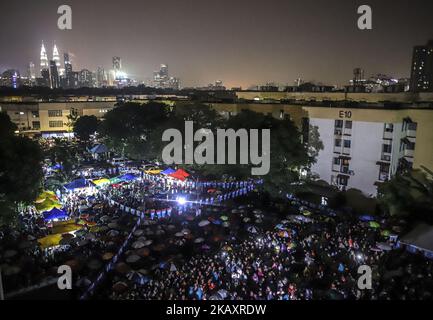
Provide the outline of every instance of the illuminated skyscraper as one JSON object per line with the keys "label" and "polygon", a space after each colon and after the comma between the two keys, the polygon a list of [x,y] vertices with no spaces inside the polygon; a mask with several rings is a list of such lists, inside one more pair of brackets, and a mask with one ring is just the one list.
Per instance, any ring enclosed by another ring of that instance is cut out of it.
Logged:
{"label": "illuminated skyscraper", "polygon": [[55,89],[60,87],[60,80],[56,63],[54,60],[50,60],[50,67],[49,71],[50,81],[50,85],[51,89]]}
{"label": "illuminated skyscraper", "polygon": [[415,46],[413,50],[412,66],[411,71],[411,78],[410,89],[414,92],[433,91],[433,40],[431,40],[424,46]]}
{"label": "illuminated skyscraper", "polygon": [[113,57],[113,61],[112,59],[113,65],[113,70],[116,72],[121,71],[122,66],[121,65],[121,58],[119,57]]}
{"label": "illuminated skyscraper", "polygon": [[36,77],[35,68],[35,64],[32,62],[30,62],[28,66],[27,75],[30,81],[35,81]]}
{"label": "illuminated skyscraper", "polygon": [[47,71],[49,68],[48,59],[45,47],[43,41],[42,43],[40,57],[40,70],[42,75],[42,71],[46,69]]}
{"label": "illuminated skyscraper", "polygon": [[61,62],[57,46],[54,43],[53,52],[53,61],[55,61],[56,66],[60,76],[63,76],[65,71],[64,68],[61,67]]}
{"label": "illuminated skyscraper", "polygon": [[73,88],[74,86],[74,81],[73,76],[74,78],[72,66],[68,53],[64,53],[64,69],[65,67],[63,86],[66,88]]}

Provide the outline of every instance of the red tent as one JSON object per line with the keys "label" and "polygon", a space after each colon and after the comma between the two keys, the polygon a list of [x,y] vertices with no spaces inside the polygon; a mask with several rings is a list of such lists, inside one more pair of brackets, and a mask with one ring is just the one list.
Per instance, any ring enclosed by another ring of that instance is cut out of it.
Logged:
{"label": "red tent", "polygon": [[189,176],[190,176],[187,172],[182,169],[178,169],[177,171],[169,175],[170,176],[172,177],[180,180],[183,181]]}

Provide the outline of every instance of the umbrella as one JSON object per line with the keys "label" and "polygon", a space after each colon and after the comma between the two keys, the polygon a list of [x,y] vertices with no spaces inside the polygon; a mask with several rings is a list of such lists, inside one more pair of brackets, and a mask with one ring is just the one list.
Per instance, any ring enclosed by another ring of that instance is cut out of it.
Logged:
{"label": "umbrella", "polygon": [[204,244],[204,246],[203,244],[201,248],[204,250],[209,250],[210,248],[210,246],[206,244]]}
{"label": "umbrella", "polygon": [[257,219],[256,218],[255,223],[259,224],[263,222],[262,221],[261,219]]}
{"label": "umbrella", "polygon": [[219,218],[223,221],[227,221],[229,218],[226,216],[224,215]]}
{"label": "umbrella", "polygon": [[80,278],[80,279],[76,281],[75,285],[78,287],[86,287],[90,286],[91,282],[87,277],[84,277]]}
{"label": "umbrella", "polygon": [[135,271],[132,271],[127,274],[127,278],[131,281],[137,284],[142,285],[146,284],[149,280],[149,278],[145,276],[140,273]]}
{"label": "umbrella", "polygon": [[118,236],[120,232],[116,230],[112,229],[114,230],[111,230],[106,234],[110,237],[114,237]]}
{"label": "umbrella", "polygon": [[176,266],[172,263],[171,262],[170,271],[173,272],[177,271],[177,270]]}
{"label": "umbrella", "polygon": [[379,243],[378,242],[377,247],[380,249],[384,251],[388,251],[392,250],[392,248],[389,244],[385,243]]}
{"label": "umbrella", "polygon": [[120,273],[123,274],[124,274],[130,271],[131,269],[126,263],[122,262],[118,263],[115,267],[115,270]]}
{"label": "umbrella", "polygon": [[143,242],[144,246],[148,246],[153,243],[153,240],[149,239]]}
{"label": "umbrella", "polygon": [[113,285],[112,289],[116,292],[121,293],[127,290],[128,289],[128,285],[126,283],[122,282],[117,282],[117,283]]}
{"label": "umbrella", "polygon": [[253,212],[255,214],[259,214],[263,212],[259,209],[254,209]]}
{"label": "umbrella", "polygon": [[189,234],[192,232],[188,229],[182,229],[182,231],[181,232],[185,235]]}
{"label": "umbrella", "polygon": [[223,225],[223,227],[228,227],[231,225],[227,222],[225,222],[221,225]]}
{"label": "umbrella", "polygon": [[174,235],[177,237],[183,237],[183,233],[182,232],[178,232]]}
{"label": "umbrella", "polygon": [[290,237],[289,236],[289,235],[287,231],[281,231],[277,234],[281,237],[286,238]]}
{"label": "umbrella", "polygon": [[37,239],[33,236],[31,235],[28,235],[27,238],[28,241],[33,241]]}
{"label": "umbrella", "polygon": [[258,232],[257,228],[253,226],[250,226],[247,228],[248,232],[249,232],[253,234],[257,234]]}
{"label": "umbrella", "polygon": [[138,237],[144,234],[144,230],[140,229],[138,229],[134,231],[133,235],[137,237]]}
{"label": "umbrella", "polygon": [[201,243],[205,240],[202,238],[198,238],[194,240],[194,243]]}
{"label": "umbrella", "polygon": [[363,215],[359,217],[359,220],[362,221],[367,222],[372,221],[375,219],[372,216],[368,215]]}
{"label": "umbrella", "polygon": [[137,249],[143,248],[145,246],[144,242],[140,241],[137,241],[132,244],[132,248]]}
{"label": "umbrella", "polygon": [[388,230],[382,230],[381,233],[382,236],[387,237],[392,233]]}
{"label": "umbrella", "polygon": [[231,213],[239,213],[239,210],[237,209],[233,209],[232,208]]}
{"label": "umbrella", "polygon": [[223,223],[221,222],[223,221],[216,219],[211,222],[216,225],[220,225]]}
{"label": "umbrella", "polygon": [[211,296],[210,295],[209,300],[222,300],[224,299],[220,299],[222,298],[217,294],[215,294]]}
{"label": "umbrella", "polygon": [[114,255],[114,254],[110,252],[106,252],[102,257],[103,260],[106,261],[111,260]]}
{"label": "umbrella", "polygon": [[370,227],[375,229],[380,228],[380,224],[379,223],[374,221],[370,221],[369,224]]}
{"label": "umbrella", "polygon": [[197,224],[201,227],[203,227],[208,225],[211,223],[207,220],[203,220]]}
{"label": "umbrella", "polygon": [[312,213],[311,212],[307,210],[303,210],[302,213],[304,216],[310,216]]}
{"label": "umbrella", "polygon": [[87,265],[89,269],[95,270],[99,269],[102,265],[101,261],[96,259],[92,259]]}
{"label": "umbrella", "polygon": [[150,254],[150,250],[147,248],[142,248],[138,250],[137,249],[136,254],[142,257],[145,257],[149,255]]}
{"label": "umbrella", "polygon": [[126,260],[126,262],[130,264],[138,262],[141,258],[141,257],[135,254],[128,256]]}
{"label": "umbrella", "polygon": [[242,220],[246,223],[250,221],[251,219],[247,217]]}

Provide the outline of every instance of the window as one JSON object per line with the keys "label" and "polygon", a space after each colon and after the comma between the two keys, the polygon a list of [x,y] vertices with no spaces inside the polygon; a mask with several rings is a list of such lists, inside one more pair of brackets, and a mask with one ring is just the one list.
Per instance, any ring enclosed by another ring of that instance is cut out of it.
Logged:
{"label": "window", "polygon": [[335,127],[338,128],[342,128],[343,126],[343,120],[335,120]]}
{"label": "window", "polygon": [[40,128],[40,121],[32,121],[32,128],[35,130],[39,130]]}
{"label": "window", "polygon": [[339,176],[338,176],[337,180],[338,184],[343,186],[347,186],[348,182],[348,177],[346,176],[341,175]]}
{"label": "window", "polygon": [[344,148],[350,148],[351,146],[351,141],[349,140],[344,140]]}
{"label": "window", "polygon": [[333,164],[336,165],[340,165],[340,158],[334,158],[333,160]]}
{"label": "window", "polygon": [[352,121],[345,121],[345,128],[348,129],[352,129]]}
{"label": "window", "polygon": [[384,131],[387,132],[393,132],[393,124],[391,123],[385,123],[385,126]]}
{"label": "window", "polygon": [[390,144],[383,144],[382,147],[382,152],[387,153],[391,153],[392,151],[392,145]]}
{"label": "window", "polygon": [[335,146],[337,147],[341,147],[341,144],[342,140],[340,139],[335,139]]}
{"label": "window", "polygon": [[409,122],[407,129],[409,130],[416,131],[417,129],[417,123],[412,123],[414,122],[410,123]]}
{"label": "window", "polygon": [[49,121],[49,127],[52,128],[63,127],[63,121]]}
{"label": "window", "polygon": [[48,110],[48,116],[51,117],[61,117],[62,115],[62,110]]}

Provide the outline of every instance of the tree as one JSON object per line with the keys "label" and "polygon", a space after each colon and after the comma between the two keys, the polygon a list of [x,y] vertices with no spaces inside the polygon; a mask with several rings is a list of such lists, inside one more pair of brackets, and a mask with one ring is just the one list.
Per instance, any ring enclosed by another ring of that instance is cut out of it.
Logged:
{"label": "tree", "polygon": [[60,164],[61,166],[60,174],[56,178],[64,182],[69,180],[73,177],[73,173],[74,167],[78,165],[78,151],[76,147],[72,145],[67,141],[59,139],[55,139],[54,145],[45,151],[45,156],[50,159],[53,165]]}
{"label": "tree", "polygon": [[87,141],[89,140],[90,136],[96,132],[98,127],[98,119],[93,115],[89,116],[83,116],[77,119],[73,125],[73,130],[76,136],[80,139]]}
{"label": "tree", "polygon": [[10,119],[10,118],[6,112],[0,112],[0,139],[4,137],[12,136],[17,128],[17,127]]}
{"label": "tree", "polygon": [[[272,116],[254,112],[252,111],[244,110],[225,122],[224,126],[227,130],[231,128],[235,130],[244,129],[248,130],[253,129],[270,129],[270,168],[269,173],[263,176],[255,176],[264,179],[264,191],[274,198],[278,198],[285,197],[286,193],[294,189],[296,185],[300,183],[300,169],[307,167],[315,160],[315,154],[310,155],[309,146],[307,142],[302,143],[300,133],[294,123],[288,119],[281,120],[273,118]],[[210,165],[194,166],[196,170],[200,171],[204,174],[211,174],[215,176],[220,176],[224,174],[242,179],[251,178],[251,169],[256,165],[248,164],[236,164],[220,165]],[[239,159],[239,143],[237,148],[237,159]],[[319,143],[316,147],[320,147]]]}
{"label": "tree", "polygon": [[169,106],[163,103],[150,102],[146,104],[130,103],[126,103],[108,112],[105,117],[98,130],[106,145],[119,154],[126,155],[134,159],[152,159],[156,156],[154,147],[151,142],[157,141],[155,133],[167,124],[170,112]]}
{"label": "tree", "polygon": [[[4,115],[0,115],[2,124],[1,142],[0,145],[0,223],[8,223],[13,221],[20,205],[26,205],[32,203],[39,193],[43,177],[42,164],[43,158],[41,149],[37,143],[27,138],[13,135],[13,125]],[[7,131],[2,128],[10,128]]]}
{"label": "tree", "polygon": [[378,189],[378,200],[381,207],[385,212],[391,216],[407,218],[414,221],[419,219],[433,224],[433,174],[430,170],[423,168],[410,171],[395,176],[390,180],[381,184]]}

